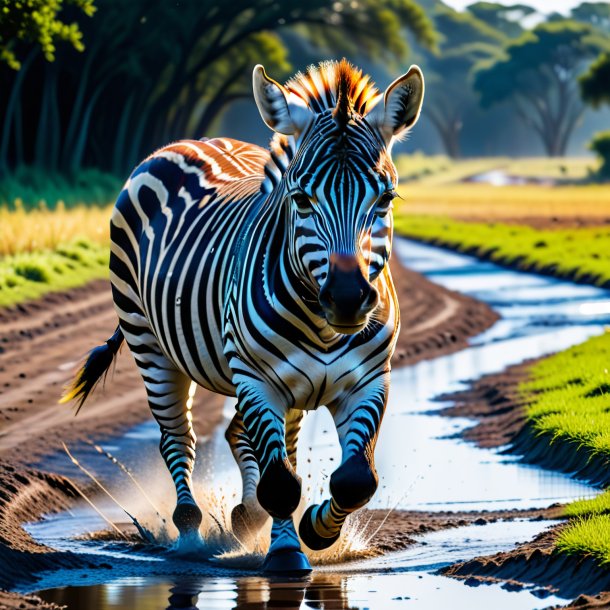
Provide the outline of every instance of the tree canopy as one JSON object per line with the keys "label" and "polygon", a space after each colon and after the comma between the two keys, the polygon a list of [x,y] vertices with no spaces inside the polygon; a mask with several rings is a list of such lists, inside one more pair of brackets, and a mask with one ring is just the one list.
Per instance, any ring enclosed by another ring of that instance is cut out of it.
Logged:
{"label": "tree canopy", "polygon": [[588,70],[580,79],[581,92],[584,101],[592,106],[597,107],[603,104],[610,104],[610,53],[602,53],[591,65]]}
{"label": "tree canopy", "polygon": [[479,61],[495,57],[506,41],[506,36],[501,32],[469,12],[459,12],[441,5],[433,14],[434,23],[439,33],[441,50],[424,52],[427,95],[423,112],[431,121],[439,135],[446,152],[450,157],[457,157],[461,155],[460,138],[465,120],[465,114],[478,103],[472,89],[471,70]]}
{"label": "tree canopy", "polygon": [[509,42],[500,58],[480,64],[476,71],[474,85],[479,94],[483,108],[505,101],[512,102],[520,118],[540,136],[548,154],[552,156],[564,155],[570,135],[583,112],[583,105],[579,95],[577,78],[584,70],[590,61],[604,49],[610,48],[610,42],[590,25],[567,20],[539,24],[516,40]]}
{"label": "tree canopy", "polygon": [[[435,31],[422,8],[413,0],[261,0],[182,0],[178,3],[141,0],[95,0],[96,13],[92,20],[85,16],[93,10],[92,0],[63,0],[72,4],[74,23],[69,25],[78,49],[86,45],[81,54],[67,44],[52,50],[57,60],[41,53],[30,29],[1,26],[22,36],[24,61],[18,73],[0,65],[0,117],[4,117],[0,134],[0,171],[24,163],[72,173],[85,164],[121,173],[157,147],[175,138],[200,137],[230,102],[249,93],[252,65],[266,62],[276,78],[284,78],[293,68],[285,39],[291,32],[298,31],[300,36],[318,47],[318,58],[358,51],[385,62],[404,60],[408,52],[407,31],[422,47],[432,48],[436,41]],[[58,21],[63,2],[59,0],[0,0],[11,5],[24,24],[37,19],[33,6],[46,6]],[[51,31],[64,31],[56,24]]]}
{"label": "tree canopy", "polygon": [[80,28],[76,22],[67,23],[62,20],[64,5],[72,5],[91,18],[95,11],[94,0],[45,0],[0,0],[0,63],[4,62],[12,68],[18,70],[21,66],[20,57],[25,47],[32,43],[39,46],[46,59],[50,61],[54,60],[57,41],[67,41],[75,49],[80,51],[84,50]]}

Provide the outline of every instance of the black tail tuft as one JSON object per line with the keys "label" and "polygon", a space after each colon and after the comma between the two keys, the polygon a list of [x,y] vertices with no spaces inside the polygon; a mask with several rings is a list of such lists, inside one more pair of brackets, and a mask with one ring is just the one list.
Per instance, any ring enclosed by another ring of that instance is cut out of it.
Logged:
{"label": "black tail tuft", "polygon": [[59,402],[66,403],[74,400],[78,400],[76,412],[77,415],[89,395],[94,389],[101,378],[105,377],[117,354],[124,339],[123,333],[118,325],[115,332],[104,344],[94,348],[89,353],[84,364],[79,370],[73,380],[64,390],[64,392]]}

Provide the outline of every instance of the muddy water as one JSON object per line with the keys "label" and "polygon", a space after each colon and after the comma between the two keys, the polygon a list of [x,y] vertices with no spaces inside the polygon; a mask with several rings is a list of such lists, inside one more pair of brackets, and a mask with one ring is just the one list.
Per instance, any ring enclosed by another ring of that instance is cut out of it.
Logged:
{"label": "muddy water", "polygon": [[[594,495],[594,490],[563,475],[527,466],[496,452],[477,449],[454,438],[470,422],[443,418],[433,413],[443,405],[432,400],[437,395],[461,388],[463,381],[503,369],[506,365],[568,347],[602,331],[610,321],[610,295],[602,290],[506,270],[459,255],[397,239],[394,252],[408,266],[423,273],[436,282],[486,301],[502,314],[502,320],[474,340],[468,350],[393,372],[391,397],[375,456],[382,484],[371,504],[374,508],[402,508],[432,510],[475,510],[548,506],[554,502]],[[307,581],[279,581],[260,577],[256,571],[244,571],[248,564],[189,563],[169,558],[163,554],[128,552],[124,546],[80,541],[69,537],[100,529],[104,524],[91,509],[80,507],[28,527],[34,538],[60,549],[107,555],[113,570],[48,574],[39,584],[42,597],[77,608],[248,608],[273,607],[380,608],[402,607],[431,608],[540,608],[562,601],[552,597],[542,600],[539,590],[509,591],[496,585],[474,588],[434,574],[441,566],[489,552],[512,548],[515,543],[529,539],[548,525],[544,522],[507,523],[473,526],[422,536],[423,545],[380,559],[320,566]],[[156,489],[153,501],[162,515],[172,514],[172,488],[157,453],[158,433],[152,421],[104,446],[128,465],[147,488]],[[309,500],[316,501],[327,493],[328,478],[340,459],[336,437],[327,411],[307,415],[299,444],[299,468]],[[206,490],[219,490],[210,508],[221,522],[239,492],[239,478],[220,429],[209,438],[201,439],[197,474],[202,496]],[[119,471],[91,450],[80,450],[79,457],[102,476],[128,510],[142,517],[153,530],[160,522],[134,487],[121,479]],[[114,506],[101,498],[95,501],[113,520],[125,519]],[[73,474],[65,458],[58,456],[52,468]],[[226,414],[229,418],[232,406],[227,402]]]}

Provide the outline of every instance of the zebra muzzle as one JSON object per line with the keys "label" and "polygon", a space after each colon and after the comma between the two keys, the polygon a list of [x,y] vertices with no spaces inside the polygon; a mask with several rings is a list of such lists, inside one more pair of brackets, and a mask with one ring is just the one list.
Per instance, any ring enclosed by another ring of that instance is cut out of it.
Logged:
{"label": "zebra muzzle", "polygon": [[377,291],[364,275],[361,267],[356,256],[332,254],[330,258],[330,263],[328,277],[319,294],[319,301],[329,324],[336,330],[345,334],[352,334],[361,330],[367,323],[369,314],[374,310],[379,301],[379,296]]}

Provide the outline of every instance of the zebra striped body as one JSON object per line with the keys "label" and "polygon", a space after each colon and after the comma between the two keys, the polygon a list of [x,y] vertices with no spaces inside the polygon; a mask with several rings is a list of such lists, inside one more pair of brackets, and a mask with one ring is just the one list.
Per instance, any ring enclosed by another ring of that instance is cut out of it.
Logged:
{"label": "zebra striped body", "polygon": [[[372,456],[387,397],[391,357],[399,327],[398,306],[387,262],[391,251],[392,219],[390,205],[397,176],[389,155],[392,139],[416,122],[423,92],[421,73],[414,67],[386,91],[385,102],[363,75],[344,61],[313,68],[282,87],[257,67],[254,74],[255,97],[264,121],[277,132],[270,150],[226,138],[177,142],[156,151],[132,173],[117,201],[111,220],[111,282],[121,330],[142,373],[151,409],[162,430],[161,451],[176,485],[178,501],[174,519],[182,535],[196,530],[202,516],[192,496],[190,479],[195,451],[195,436],[191,426],[192,383],[237,399],[237,413],[226,434],[244,479],[243,503],[233,512],[234,528],[242,533],[260,526],[269,513],[274,519],[267,569],[286,569],[286,553],[292,552],[292,568],[309,569],[300,549],[291,516],[300,499],[300,480],[296,474],[296,444],[302,411],[326,405],[335,419],[343,454],[341,465],[331,478],[332,499],[307,511],[300,525],[301,538],[313,549],[326,547],[337,538],[345,516],[368,501],[378,485]],[[89,390],[84,372],[76,381],[71,395],[86,397]]]}

